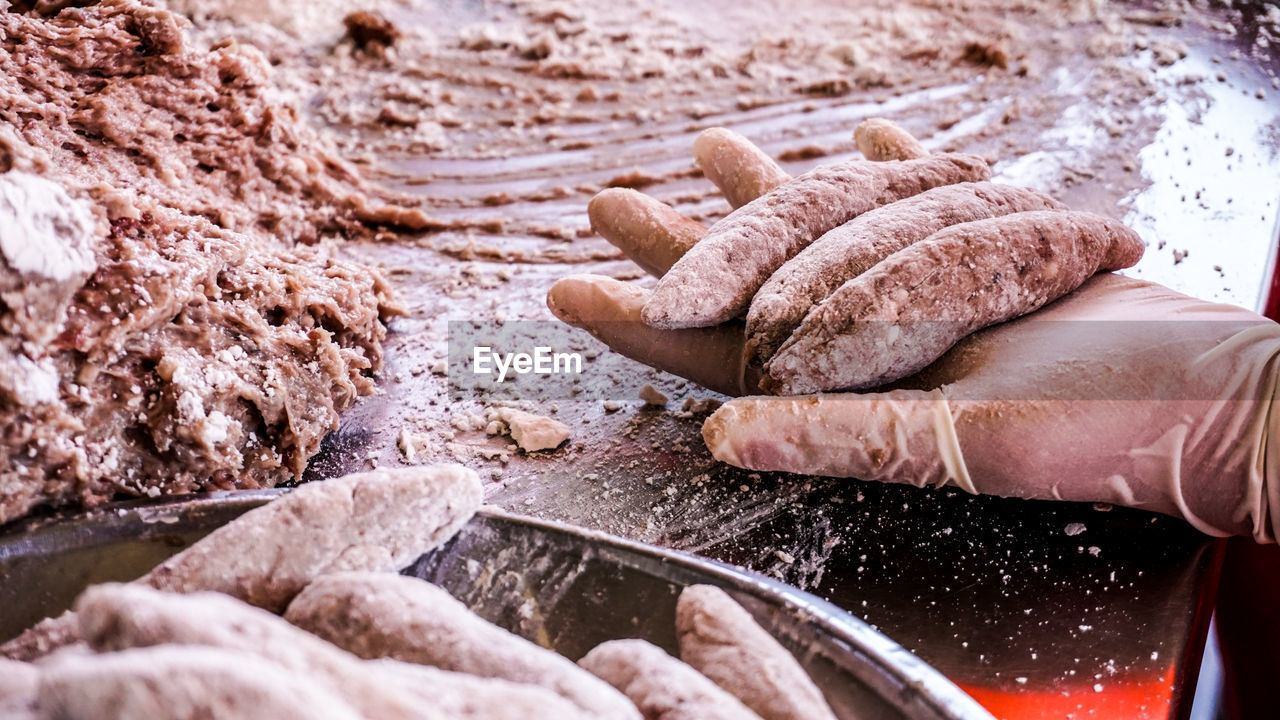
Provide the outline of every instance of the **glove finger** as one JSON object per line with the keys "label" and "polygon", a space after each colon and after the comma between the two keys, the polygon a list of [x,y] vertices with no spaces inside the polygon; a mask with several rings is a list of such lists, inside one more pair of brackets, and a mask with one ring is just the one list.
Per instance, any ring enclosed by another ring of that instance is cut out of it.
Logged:
{"label": "glove finger", "polygon": [[620,354],[658,369],[683,377],[712,390],[730,395],[740,395],[756,387],[759,380],[758,370],[747,370],[743,363],[744,334],[741,323],[728,323],[720,326],[685,330],[663,330],[650,327],[642,322],[640,314],[649,292],[634,285],[603,276],[571,275],[557,281],[548,293],[547,305],[556,317],[569,324],[585,330]]}
{"label": "glove finger", "polygon": [[588,204],[588,215],[592,229],[618,248],[648,273],[660,277],[695,244],[702,238],[706,231],[704,226],[685,217],[665,203],[638,191],[622,188],[611,188],[598,193]]}
{"label": "glove finger", "polygon": [[790,179],[790,175],[747,138],[731,130],[717,127],[704,130],[694,142],[694,153],[697,163],[707,178],[720,189],[732,207],[738,208],[761,196]]}
{"label": "glove finger", "polygon": [[[704,422],[703,438],[716,459],[741,468],[900,483],[918,486],[952,484],[968,492],[1014,497],[1115,503],[1186,516],[1154,484],[1127,482],[1123,476],[1152,476],[1151,468],[1117,475],[1116,468],[1136,469],[1124,462],[1123,444],[1110,448],[1107,439],[1124,437],[1124,415],[1115,415],[1114,404],[1103,402],[981,398],[955,399],[954,386],[948,391],[899,389],[880,393],[738,398],[725,404]],[[1102,427],[1101,437],[1081,438],[1081,427]],[[1087,454],[1079,451],[1082,444],[1092,448]]]}
{"label": "glove finger", "polygon": [[[1177,452],[1133,456],[1132,445],[1159,447],[1158,438],[1139,436],[1125,424],[1154,425],[1153,412],[1192,413],[1183,403],[1142,403],[1143,411],[1135,415],[1132,401],[1045,396],[1034,388],[1042,373],[1038,367],[1004,363],[1000,381],[993,383],[971,372],[991,358],[991,347],[978,346],[949,354],[907,386],[881,392],[741,397],[726,403],[703,423],[703,438],[716,460],[747,469],[875,480],[924,486],[952,484],[969,492],[1026,498],[1105,502],[1183,515],[1162,490],[1170,483],[1128,482],[1123,478],[1154,478],[1151,461],[1176,466]],[[991,338],[994,347],[1019,343],[1015,332],[1006,330],[1004,339]]]}
{"label": "glove finger", "polygon": [[756,396],[739,398],[726,403],[703,423],[703,438],[716,459],[741,468],[911,483],[919,486],[953,484],[974,493],[945,397],[940,390],[895,390],[882,393],[817,395],[785,397]]}

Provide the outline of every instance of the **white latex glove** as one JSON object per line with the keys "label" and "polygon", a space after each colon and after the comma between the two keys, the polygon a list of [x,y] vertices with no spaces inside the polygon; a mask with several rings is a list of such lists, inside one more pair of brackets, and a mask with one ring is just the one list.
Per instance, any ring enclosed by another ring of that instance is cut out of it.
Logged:
{"label": "white latex glove", "polygon": [[[1027,498],[1103,502],[1157,511],[1182,518],[1211,535],[1249,534],[1260,542],[1275,542],[1280,522],[1270,511],[1280,505],[1280,446],[1266,452],[1280,425],[1270,414],[1276,398],[1280,326],[1242,308],[1205,302],[1147,282],[1105,272],[1037,313],[970,335],[924,371],[881,391],[786,397],[750,396],[729,401],[704,423],[703,437],[715,458],[739,467],[927,485],[953,484],[970,492]],[[757,392],[758,370],[744,367],[742,324],[674,331],[649,328],[639,320],[647,290],[599,276],[570,276],[555,283],[547,302],[559,319],[587,330],[620,353],[733,396]],[[592,225],[650,271],[659,275],[697,239],[696,225],[657,202],[633,192],[610,190],[592,202]],[[697,148],[701,165],[737,168],[751,178],[768,174],[771,163],[743,141],[736,143],[722,142]]]}

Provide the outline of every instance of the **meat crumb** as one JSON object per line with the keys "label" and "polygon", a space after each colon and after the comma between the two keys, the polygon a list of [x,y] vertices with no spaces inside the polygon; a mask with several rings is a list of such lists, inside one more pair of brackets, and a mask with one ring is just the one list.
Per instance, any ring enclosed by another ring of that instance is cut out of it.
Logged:
{"label": "meat crumb", "polygon": [[662,178],[651,175],[636,167],[630,172],[618,175],[610,179],[605,183],[606,187],[620,187],[632,189],[642,189],[661,181]]}
{"label": "meat crumb", "polygon": [[638,396],[646,405],[662,407],[668,403],[669,399],[666,395],[659,391],[650,384],[645,384],[639,392]]}
{"label": "meat crumb", "polygon": [[499,414],[501,420],[508,425],[512,437],[520,448],[526,452],[533,452],[555,448],[568,439],[570,432],[569,427],[563,423],[547,417],[505,407]]}
{"label": "meat crumb", "polygon": [[682,406],[682,410],[687,413],[696,414],[707,414],[713,412],[724,403],[716,398],[686,398]]}
{"label": "meat crumb", "polygon": [[1001,46],[989,43],[976,41],[968,44],[964,50],[964,60],[978,66],[989,67],[996,67],[1007,70],[1009,59],[1008,51]]}
{"label": "meat crumb", "polygon": [[400,30],[388,20],[379,14],[368,11],[357,11],[346,15],[343,20],[347,36],[357,50],[379,57],[384,56],[387,50],[402,36]]}
{"label": "meat crumb", "polygon": [[425,461],[430,453],[424,454],[424,449],[428,446],[429,438],[419,433],[412,432],[407,428],[402,428],[397,438],[397,445],[407,463],[414,464]]}

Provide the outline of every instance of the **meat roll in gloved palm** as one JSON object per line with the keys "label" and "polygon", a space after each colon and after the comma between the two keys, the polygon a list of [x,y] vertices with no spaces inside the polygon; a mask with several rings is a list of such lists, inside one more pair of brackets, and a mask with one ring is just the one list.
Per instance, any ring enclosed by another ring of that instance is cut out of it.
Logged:
{"label": "meat roll in gloved palm", "polygon": [[[589,207],[593,227],[660,279],[658,292],[599,276],[567,276],[552,287],[547,304],[561,320],[586,330],[627,356],[735,397],[704,422],[703,437],[715,458],[738,467],[907,483],[957,486],[977,494],[1114,503],[1180,516],[1208,534],[1248,534],[1273,543],[1280,528],[1280,460],[1268,452],[1277,379],[1280,326],[1245,309],[1198,300],[1159,285],[1106,272],[1135,264],[1143,247],[1133,232],[1112,219],[1071,211],[1039,193],[990,183],[966,156],[941,156],[950,176],[939,182],[936,164],[921,167],[921,150],[891,124],[881,123],[858,134],[865,154],[893,168],[878,171],[853,162],[839,193],[865,193],[786,236],[786,252],[737,253],[754,242],[765,246],[780,220],[807,212],[778,198],[814,202],[813,173],[791,180],[746,140],[723,131],[694,148],[700,164],[719,168],[708,176],[723,186],[726,167],[735,169],[733,200],[744,205],[706,233],[723,238],[725,224],[759,234],[700,253],[697,226],[657,201],[632,191],[606,190]],[[729,301],[709,314],[707,296],[685,314],[680,293],[661,294],[666,287],[698,287]],[[911,161],[927,175],[925,181],[903,181]],[[758,203],[742,195],[749,186],[766,193]],[[884,154],[904,146],[900,162]],[[832,189],[819,172],[819,194]]]}

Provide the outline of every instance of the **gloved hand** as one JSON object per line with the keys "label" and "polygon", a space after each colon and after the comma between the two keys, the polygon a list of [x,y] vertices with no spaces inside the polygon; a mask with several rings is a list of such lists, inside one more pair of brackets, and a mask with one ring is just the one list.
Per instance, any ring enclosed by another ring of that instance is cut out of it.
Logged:
{"label": "gloved hand", "polygon": [[[1280,425],[1271,415],[1277,392],[1280,326],[1246,309],[1202,301],[1141,280],[1104,272],[1040,311],[968,336],[925,370],[878,391],[779,397],[758,395],[732,399],[704,422],[703,437],[715,458],[738,467],[907,483],[919,486],[953,484],[969,492],[1026,498],[1102,502],[1146,509],[1181,517],[1211,535],[1250,534],[1260,542],[1275,542],[1280,525],[1271,508],[1280,513],[1280,442],[1267,453]],[[643,324],[640,313],[650,291],[605,277],[577,275],[556,282],[547,301],[557,318],[588,331],[624,355],[733,396],[757,392],[760,371],[744,362],[744,332],[740,320],[709,328],[661,330]],[[648,271],[659,276],[701,237],[702,228],[663,204],[633,191],[607,190],[589,208],[593,226]],[[770,160],[739,136],[716,130],[694,147],[703,170],[737,206],[788,179]]]}

